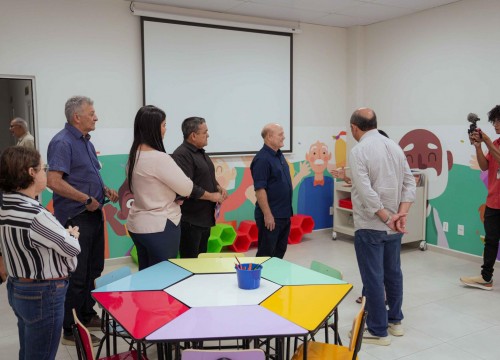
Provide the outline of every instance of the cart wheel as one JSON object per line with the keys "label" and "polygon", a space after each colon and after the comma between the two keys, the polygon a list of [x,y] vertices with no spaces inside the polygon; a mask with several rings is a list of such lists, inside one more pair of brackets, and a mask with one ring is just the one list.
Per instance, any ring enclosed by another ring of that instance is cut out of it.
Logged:
{"label": "cart wheel", "polygon": [[420,242],[420,246],[419,246],[421,251],[426,251],[427,249],[427,245],[426,241],[422,241]]}
{"label": "cart wheel", "polygon": [[332,233],[332,239],[335,240],[337,239],[337,234],[334,230]]}

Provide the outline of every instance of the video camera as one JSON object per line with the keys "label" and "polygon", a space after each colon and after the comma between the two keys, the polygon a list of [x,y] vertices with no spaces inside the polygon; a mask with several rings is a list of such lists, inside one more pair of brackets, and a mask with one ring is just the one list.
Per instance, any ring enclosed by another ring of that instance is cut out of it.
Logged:
{"label": "video camera", "polygon": [[[481,120],[480,119],[475,113],[469,113],[467,117],[467,120],[471,123],[468,130],[468,134],[470,135],[476,131],[477,129],[477,122]],[[479,133],[480,135],[480,137],[482,137],[481,133]],[[472,145],[472,140],[471,143]]]}

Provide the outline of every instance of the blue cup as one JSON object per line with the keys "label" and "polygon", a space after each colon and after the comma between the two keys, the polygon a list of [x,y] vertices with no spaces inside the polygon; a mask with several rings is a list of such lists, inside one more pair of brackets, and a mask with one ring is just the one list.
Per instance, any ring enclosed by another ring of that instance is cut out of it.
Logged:
{"label": "blue cup", "polygon": [[246,264],[236,265],[235,267],[237,275],[238,283],[238,287],[241,289],[250,290],[259,288],[260,284],[261,274],[262,265],[256,264],[244,263]]}

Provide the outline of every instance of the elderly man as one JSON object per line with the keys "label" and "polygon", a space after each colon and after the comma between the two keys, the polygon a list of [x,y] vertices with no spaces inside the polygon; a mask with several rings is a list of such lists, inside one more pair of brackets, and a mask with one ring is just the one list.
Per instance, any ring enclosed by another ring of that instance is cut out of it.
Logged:
{"label": "elderly man", "polygon": [[[118,199],[117,192],[106,187],[99,172],[101,168],[94,146],[90,141],[90,132],[94,130],[98,119],[96,115],[92,100],[83,96],[74,96],[67,100],[65,107],[65,113],[67,121],[64,128],[53,137],[48,146],[48,164],[50,170],[48,174],[48,185],[53,191],[53,197],[55,217],[66,227],[71,226],[78,226],[81,231],[79,239],[81,251],[78,257],[78,266],[70,278],[65,304],[65,309],[62,344],[67,345],[75,345],[71,327],[73,320],[72,309],[75,308],[78,316],[89,329],[100,328],[100,320],[94,309],[95,302],[91,296],[91,292],[94,288],[94,280],[100,276],[104,266],[104,226],[102,208],[105,196],[115,203]],[[93,336],[92,343],[98,343],[99,339]]]}
{"label": "elderly man", "polygon": [[208,143],[208,128],[204,118],[198,117],[191,117],[183,120],[182,127],[184,141],[174,152],[172,156],[176,163],[193,182],[194,186],[192,196],[184,200],[181,206],[182,215],[181,222],[181,237],[179,250],[181,258],[197,258],[199,253],[207,252],[208,242],[211,227],[215,225],[215,209],[227,198],[227,192],[216,180],[214,164],[205,152],[204,148]]}
{"label": "elderly man", "polygon": [[261,135],[264,141],[264,145],[254,158],[250,166],[257,200],[255,211],[255,218],[258,230],[258,247],[257,256],[266,256],[283,258],[286,252],[291,223],[290,219],[293,214],[292,201],[293,187],[288,164],[280,150],[284,145],[284,129],[278,124],[267,124],[262,130]]}
{"label": "elderly man", "polygon": [[18,117],[11,120],[9,129],[12,134],[17,140],[16,146],[23,146],[31,148],[35,148],[34,138],[28,130],[28,126],[27,122],[23,119]]}
{"label": "elderly man", "polygon": [[[351,132],[358,144],[352,148],[349,159],[352,181],[352,195],[355,236],[354,242],[358,265],[363,283],[363,293],[366,297],[366,308],[368,315],[362,342],[380,345],[389,345],[391,341],[388,332],[395,336],[404,336],[404,330],[401,324],[402,319],[403,281],[400,259],[401,241],[406,222],[406,215],[415,198],[416,186],[403,150],[393,141],[380,134],[377,130],[377,119],[374,111],[367,108],[355,110],[350,121]],[[388,310],[385,303],[386,295]]]}

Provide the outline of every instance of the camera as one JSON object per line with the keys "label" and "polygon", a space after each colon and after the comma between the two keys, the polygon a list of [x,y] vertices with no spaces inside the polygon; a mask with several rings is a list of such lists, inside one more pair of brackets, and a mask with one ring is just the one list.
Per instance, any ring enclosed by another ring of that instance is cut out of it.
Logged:
{"label": "camera", "polygon": [[[477,122],[481,120],[480,119],[475,113],[469,113],[467,117],[467,120],[471,123],[468,130],[468,134],[470,135],[476,131],[477,131]],[[482,137],[481,133],[479,132],[480,137]],[[472,145],[472,140],[471,143]]]}

